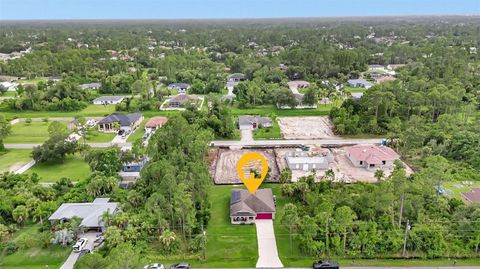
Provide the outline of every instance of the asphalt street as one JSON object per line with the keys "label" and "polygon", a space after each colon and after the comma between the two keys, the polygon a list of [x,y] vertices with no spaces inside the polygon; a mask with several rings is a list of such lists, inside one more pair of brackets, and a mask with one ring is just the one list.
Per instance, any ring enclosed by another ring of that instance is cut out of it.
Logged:
{"label": "asphalt street", "polygon": [[322,145],[343,145],[366,144],[380,144],[382,139],[345,139],[339,138],[337,139],[320,139],[298,140],[269,140],[235,141],[212,141],[211,144],[212,146],[225,147],[236,146],[240,147],[249,146],[291,146],[310,145],[314,145],[318,144]]}

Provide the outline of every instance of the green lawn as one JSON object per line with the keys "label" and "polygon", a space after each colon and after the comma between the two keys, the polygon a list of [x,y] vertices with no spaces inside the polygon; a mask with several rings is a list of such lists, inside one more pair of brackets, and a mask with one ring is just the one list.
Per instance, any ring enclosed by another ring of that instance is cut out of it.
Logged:
{"label": "green lawn", "polygon": [[357,93],[361,93],[366,91],[368,89],[362,88],[357,88],[346,86],[344,88],[345,93],[346,92]]}
{"label": "green lawn", "polygon": [[88,164],[78,155],[74,156],[68,156],[63,163],[45,163],[37,164],[27,171],[28,175],[29,174],[35,173],[39,175],[41,182],[54,182],[63,177],[67,177],[73,181],[77,181],[88,178],[91,172]]}
{"label": "green lawn", "polygon": [[[91,128],[87,137],[87,142],[90,143],[107,143],[112,141],[116,134],[115,133],[111,133],[99,132],[95,126],[92,130]],[[80,140],[80,142],[83,142],[83,140]]]}
{"label": "green lawn", "polygon": [[461,201],[461,193],[464,192],[470,192],[472,188],[480,188],[480,182],[472,181],[473,185],[465,185],[461,182],[455,181],[447,181],[442,184],[446,191],[446,195],[452,198],[460,199]]}
{"label": "green lawn", "polygon": [[28,124],[22,121],[13,125],[12,124],[11,133],[3,142],[7,144],[12,143],[18,143],[31,144],[42,143],[47,140],[49,136],[48,131],[49,122],[38,121],[34,121]]}
{"label": "green lawn", "polygon": [[15,167],[15,168],[19,168],[30,161],[31,161],[31,157],[30,155],[32,150],[30,149],[12,149],[0,154],[0,173],[6,172]]}
{"label": "green lawn", "polygon": [[269,116],[273,114],[277,116],[321,116],[328,115],[330,110],[334,106],[331,104],[329,105],[319,105],[319,107],[315,109],[279,109],[275,106],[271,105],[259,106],[254,108],[242,109],[234,107],[232,109],[232,113],[237,116],[240,115],[256,115]]}
{"label": "green lawn", "polygon": [[281,139],[282,137],[280,128],[278,124],[277,120],[273,120],[273,126],[270,128],[260,128],[256,130],[253,131],[253,138],[257,140],[266,139]]}
{"label": "green lawn", "polygon": [[127,142],[132,142],[132,143],[136,141],[137,139],[141,139],[145,133],[145,131],[144,127],[149,118],[145,117],[145,118],[136,130],[128,137]]}
{"label": "green lawn", "polygon": [[32,118],[55,117],[88,117],[86,116],[95,117],[102,117],[112,113],[116,110],[114,105],[102,106],[104,105],[96,105],[90,104],[84,109],[80,111],[71,111],[67,112],[63,111],[1,111],[1,113],[5,115],[9,120],[15,117],[20,118]]}
{"label": "green lawn", "polygon": [[[207,233],[207,244],[206,255],[208,263],[204,267],[212,266],[213,267],[255,267],[258,255],[255,225],[232,225],[229,218],[230,190],[236,187],[230,186],[213,186],[210,192],[210,198],[212,206],[211,211],[211,219],[206,231]],[[243,188],[242,185],[236,188]]]}
{"label": "green lawn", "polygon": [[107,106],[101,105],[96,105],[91,104],[90,106],[89,104],[86,108],[79,112],[80,115],[87,116],[106,116],[114,112],[115,112],[115,105],[105,105]]}
{"label": "green lawn", "polygon": [[0,97],[15,97],[16,95],[16,91],[8,91],[2,94],[0,94]]}
{"label": "green lawn", "polygon": [[33,226],[26,227],[14,233],[13,241],[18,241],[20,236],[32,238],[30,244],[35,245],[35,246],[28,248],[19,250],[14,254],[6,256],[0,255],[0,268],[5,269],[32,269],[59,268],[67,258],[71,251],[70,247],[51,246],[44,248],[40,247],[38,242],[32,242],[37,239],[39,234],[38,225]]}

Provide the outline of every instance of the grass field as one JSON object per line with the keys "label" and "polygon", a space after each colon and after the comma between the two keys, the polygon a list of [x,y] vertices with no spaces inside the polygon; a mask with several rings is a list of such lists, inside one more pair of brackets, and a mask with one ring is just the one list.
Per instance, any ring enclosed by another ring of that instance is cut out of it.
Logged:
{"label": "grass field", "polygon": [[[39,246],[35,246],[27,249],[22,249],[11,255],[6,256],[0,255],[0,268],[5,269],[32,269],[59,268],[67,258],[71,251],[71,247],[50,246],[46,248],[43,248]],[[38,225],[37,225],[24,228],[16,232],[14,235],[13,241],[17,241],[21,236],[29,238],[35,239],[38,235]],[[38,244],[38,242],[31,242],[34,244]]]}
{"label": "grass field", "polygon": [[[89,131],[89,135],[87,137],[87,142],[92,143],[107,143],[112,141],[116,134],[115,133],[111,133],[99,132],[95,127]],[[80,142],[83,142],[83,140],[80,140]]]}
{"label": "grass field", "polygon": [[101,105],[95,105],[91,104],[84,109],[80,111],[71,111],[67,112],[63,111],[1,111],[0,113],[4,114],[8,119],[13,119],[14,117],[21,118],[32,118],[55,117],[88,117],[86,116],[95,117],[102,117],[112,113],[116,110],[114,105],[103,106]]}
{"label": "grass field", "polygon": [[54,182],[62,177],[66,177],[74,181],[82,180],[88,177],[91,173],[90,169],[88,165],[78,154],[74,156],[68,156],[64,162],[65,163],[45,163],[37,164],[27,171],[26,173],[30,174],[35,173],[39,175],[41,182]]}
{"label": "grass field", "polygon": [[30,155],[32,150],[30,149],[12,149],[0,154],[0,173],[9,171],[13,166],[18,167],[18,168],[27,163],[31,160],[31,156]]}
{"label": "grass field", "polygon": [[[210,198],[212,206],[211,213],[211,219],[206,231],[207,233],[207,242],[206,255],[208,262],[208,266],[217,267],[254,267],[258,258],[256,234],[256,230],[254,225],[232,225],[229,218],[230,190],[236,187],[230,186],[215,186],[211,188],[211,194]],[[242,185],[236,188],[243,188]]]}
{"label": "grass field", "polygon": [[277,120],[273,120],[273,124],[272,128],[260,128],[254,131],[253,132],[253,137],[255,140],[268,139],[281,139],[282,137],[280,128],[278,124]]}
{"label": "grass field", "polygon": [[144,133],[145,135],[145,131],[144,127],[149,118],[146,118],[145,116],[145,118],[136,130],[128,137],[127,142],[134,142],[138,139],[143,138]]}
{"label": "grass field", "polygon": [[452,198],[461,199],[461,193],[464,192],[469,192],[474,188],[480,188],[480,182],[473,181],[471,185],[466,185],[461,182],[453,181],[449,181],[442,183],[442,184],[446,191],[446,195]]}
{"label": "grass field", "polygon": [[48,131],[48,127],[51,122],[42,122],[34,121],[29,124],[22,121],[13,125],[12,124],[11,133],[5,140],[4,138],[4,143],[8,144],[9,143],[18,143],[31,144],[42,143],[47,140],[49,136]]}
{"label": "grass field", "polygon": [[232,113],[235,115],[257,115],[268,116],[272,115],[281,116],[317,116],[328,115],[330,110],[334,105],[321,105],[316,109],[278,109],[276,106],[270,105],[267,106],[261,106],[253,108],[246,109],[242,109],[234,107],[232,109]]}

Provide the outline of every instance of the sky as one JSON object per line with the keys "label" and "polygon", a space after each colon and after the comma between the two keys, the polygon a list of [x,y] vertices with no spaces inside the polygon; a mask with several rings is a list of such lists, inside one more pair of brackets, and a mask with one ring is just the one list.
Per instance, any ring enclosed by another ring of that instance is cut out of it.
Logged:
{"label": "sky", "polygon": [[0,20],[64,19],[175,19],[218,18],[268,18],[291,17],[326,17],[349,16],[381,16],[404,15],[447,15],[480,14],[480,0],[0,0]]}

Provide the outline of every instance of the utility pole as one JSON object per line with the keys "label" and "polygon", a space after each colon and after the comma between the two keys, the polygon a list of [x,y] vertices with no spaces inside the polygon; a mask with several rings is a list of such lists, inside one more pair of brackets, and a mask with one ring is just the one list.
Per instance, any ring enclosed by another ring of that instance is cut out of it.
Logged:
{"label": "utility pole", "polygon": [[206,231],[204,229],[203,222],[202,225],[202,231],[203,237],[202,235],[203,245],[202,243],[203,247],[203,260],[207,259],[206,258]]}
{"label": "utility pole", "polygon": [[406,251],[406,246],[408,234],[408,232],[411,228],[410,223],[409,225],[409,221],[408,219],[406,225],[405,229],[405,233],[404,237],[403,248],[402,257],[405,257]]}

